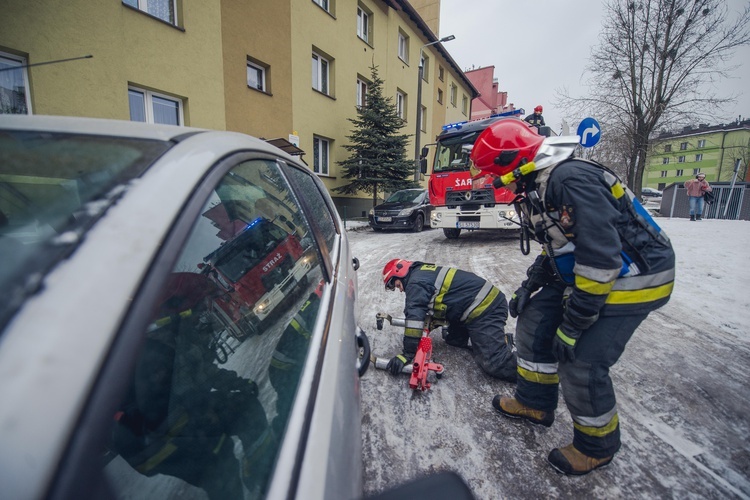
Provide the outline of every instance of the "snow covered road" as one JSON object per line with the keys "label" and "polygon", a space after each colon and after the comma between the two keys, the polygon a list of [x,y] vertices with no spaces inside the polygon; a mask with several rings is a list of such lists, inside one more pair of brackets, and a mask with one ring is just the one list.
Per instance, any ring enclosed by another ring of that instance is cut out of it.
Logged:
{"label": "snow covered road", "polygon": [[[365,494],[371,494],[434,471],[454,470],[464,478],[478,499],[519,498],[750,498],[750,307],[748,253],[750,246],[750,222],[740,221],[657,219],[673,241],[677,257],[677,282],[671,302],[644,321],[612,373],[618,400],[623,446],[609,467],[579,478],[559,475],[545,462],[549,450],[572,441],[572,423],[561,397],[553,427],[545,428],[501,417],[489,404],[496,393],[512,395],[514,386],[486,376],[465,350],[449,347],[440,338],[434,340],[434,360],[445,365],[446,373],[426,394],[410,391],[406,376],[395,378],[372,367],[362,379]],[[487,278],[509,297],[522,281],[539,248],[532,243],[532,255],[522,256],[517,239],[488,232],[465,233],[457,240],[446,240],[441,231],[375,233],[368,229],[348,232],[355,257],[359,257],[359,323],[368,333],[375,355],[387,357],[401,351],[401,330],[386,324],[382,332],[375,329],[375,314],[379,311],[402,317],[404,295],[384,292],[380,274],[384,263],[394,257],[459,267]],[[507,331],[514,331],[515,321],[510,317]]]}

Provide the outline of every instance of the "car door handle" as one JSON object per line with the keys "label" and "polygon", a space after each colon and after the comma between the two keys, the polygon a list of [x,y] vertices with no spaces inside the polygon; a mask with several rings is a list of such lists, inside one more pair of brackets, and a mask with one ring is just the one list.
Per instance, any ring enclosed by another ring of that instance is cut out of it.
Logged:
{"label": "car door handle", "polygon": [[371,359],[371,350],[369,340],[365,332],[359,327],[357,327],[356,339],[357,341],[358,350],[357,368],[359,376],[362,377],[366,372],[368,370]]}

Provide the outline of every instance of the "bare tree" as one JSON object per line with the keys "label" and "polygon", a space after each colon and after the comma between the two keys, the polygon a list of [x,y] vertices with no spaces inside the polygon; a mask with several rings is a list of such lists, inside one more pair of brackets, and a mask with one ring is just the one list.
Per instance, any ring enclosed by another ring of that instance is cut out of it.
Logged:
{"label": "bare tree", "polygon": [[718,96],[713,92],[714,84],[729,75],[734,68],[727,64],[736,47],[750,44],[750,4],[731,22],[725,0],[605,0],[605,19],[600,36],[600,44],[593,49],[590,63],[586,70],[590,92],[587,97],[572,97],[565,91],[558,91],[558,100],[569,110],[594,113],[609,125],[608,141],[616,134],[625,138],[627,149],[613,148],[625,160],[628,186],[639,195],[650,140],[657,127],[704,115],[733,100],[737,96]]}

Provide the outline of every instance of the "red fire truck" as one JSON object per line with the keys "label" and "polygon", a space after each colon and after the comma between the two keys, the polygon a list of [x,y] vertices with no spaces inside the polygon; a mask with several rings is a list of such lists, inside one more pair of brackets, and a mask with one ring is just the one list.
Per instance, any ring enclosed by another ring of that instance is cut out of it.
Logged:
{"label": "red fire truck", "polygon": [[[520,229],[519,218],[511,203],[515,195],[504,188],[493,189],[491,176],[487,176],[473,180],[470,170],[469,158],[474,142],[482,131],[493,122],[503,119],[520,119],[524,111],[521,109],[494,115],[482,120],[461,122],[443,126],[443,130],[437,138],[435,158],[428,186],[430,202],[435,208],[432,213],[430,223],[432,228],[442,228],[446,237],[450,239],[458,238],[462,230],[492,229],[507,231],[516,231]],[[427,156],[424,148],[422,157]],[[549,131],[540,131],[543,135]]]}
{"label": "red fire truck", "polygon": [[258,218],[251,223],[238,235],[204,258],[203,271],[225,292],[214,301],[214,311],[235,337],[242,338],[257,331],[259,323],[270,315],[295,288],[298,282],[303,281],[310,270],[313,258],[304,251],[296,234],[288,233],[266,218]]}

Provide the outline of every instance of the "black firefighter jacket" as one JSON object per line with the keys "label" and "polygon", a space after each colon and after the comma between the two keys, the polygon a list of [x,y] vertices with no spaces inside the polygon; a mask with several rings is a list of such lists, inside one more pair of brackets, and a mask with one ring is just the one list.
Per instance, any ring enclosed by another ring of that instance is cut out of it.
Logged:
{"label": "black firefighter jacket", "polygon": [[[613,316],[649,312],[663,305],[668,301],[673,288],[675,272],[675,256],[668,238],[612,172],[596,164],[578,159],[569,159],[536,174],[536,178],[527,189],[527,196],[521,207],[531,220],[533,237],[544,246],[542,261],[547,258],[557,275],[573,288],[566,304],[565,318],[577,328],[586,329],[601,315]],[[535,187],[540,201],[534,204],[531,194]]]}

